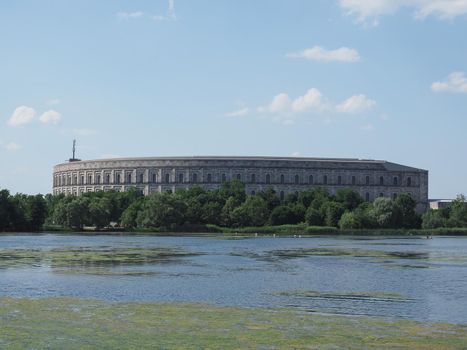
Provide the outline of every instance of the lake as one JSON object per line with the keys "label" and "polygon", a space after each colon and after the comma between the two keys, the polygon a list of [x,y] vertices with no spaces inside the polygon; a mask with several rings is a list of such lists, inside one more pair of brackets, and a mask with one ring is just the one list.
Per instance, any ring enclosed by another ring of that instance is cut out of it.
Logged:
{"label": "lake", "polygon": [[131,236],[109,235],[84,236],[74,235],[45,234],[41,235],[0,235],[0,296],[37,298],[62,296],[119,301],[164,301],[205,302],[217,305],[274,308],[291,307],[312,312],[328,314],[381,316],[416,320],[467,324],[467,237],[436,237],[429,239],[414,237],[314,237],[300,238],[252,237],[248,238]]}

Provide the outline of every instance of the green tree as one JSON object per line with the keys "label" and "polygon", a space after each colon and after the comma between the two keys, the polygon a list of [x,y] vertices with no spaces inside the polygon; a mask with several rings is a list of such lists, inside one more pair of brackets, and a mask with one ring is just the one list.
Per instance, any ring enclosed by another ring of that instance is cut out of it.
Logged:
{"label": "green tree", "polygon": [[319,210],[314,208],[311,205],[307,210],[306,212],[305,219],[308,225],[313,226],[322,226],[323,224],[323,219],[321,214]]}
{"label": "green tree", "polygon": [[345,210],[344,206],[340,203],[335,202],[331,201],[328,201],[323,204],[320,209],[322,215],[324,219],[324,222],[326,226],[332,226],[337,227],[340,219]]}
{"label": "green tree", "polygon": [[353,210],[357,208],[363,201],[363,200],[359,194],[353,190],[349,188],[345,188],[343,189],[339,189],[336,194],[336,201],[342,204],[346,210],[352,211]]}

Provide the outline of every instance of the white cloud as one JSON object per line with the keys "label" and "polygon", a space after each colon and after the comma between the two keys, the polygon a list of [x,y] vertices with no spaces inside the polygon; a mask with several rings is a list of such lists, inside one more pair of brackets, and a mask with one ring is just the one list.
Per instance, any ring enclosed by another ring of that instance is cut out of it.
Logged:
{"label": "white cloud", "polygon": [[50,99],[46,101],[46,105],[52,106],[53,105],[57,105],[61,103],[60,99]]}
{"label": "white cloud", "polygon": [[46,124],[56,124],[60,121],[61,117],[61,114],[58,112],[54,110],[50,110],[45,112],[40,116],[39,120],[43,123]]}
{"label": "white cloud", "polygon": [[357,62],[361,59],[357,50],[346,47],[342,47],[334,50],[327,50],[319,46],[313,46],[315,47],[305,49],[305,50],[299,52],[287,54],[287,57],[294,58],[303,58],[311,60],[328,62],[332,61],[341,62]]}
{"label": "white cloud", "polygon": [[265,114],[272,114],[275,120],[280,122],[285,125],[289,125],[294,124],[297,118],[302,114],[321,114],[325,113],[328,119],[330,115],[341,114],[348,114],[363,113],[368,111],[376,105],[375,101],[362,94],[352,96],[339,104],[334,104],[326,99],[320,91],[315,88],[310,88],[305,94],[294,99],[290,98],[289,94],[284,92],[276,95],[268,105],[258,107],[257,112]]}
{"label": "white cloud", "polygon": [[318,108],[322,107],[322,95],[320,91],[315,88],[311,88],[313,89],[309,89],[305,95],[299,97],[293,101],[291,106],[293,112],[302,112],[307,111],[314,108]]}
{"label": "white cloud", "polygon": [[431,89],[436,92],[447,91],[452,92],[467,93],[467,78],[464,72],[452,72],[448,77],[446,81],[440,82],[435,82],[431,85]]}
{"label": "white cloud", "polygon": [[144,16],[144,12],[140,11],[137,11],[133,12],[121,12],[117,13],[117,17],[124,20],[135,19],[140,18]]}
{"label": "white cloud", "polygon": [[369,99],[366,95],[361,94],[352,96],[344,101],[340,104],[336,106],[336,110],[341,113],[361,113],[369,110],[373,108],[377,103],[373,100]]}
{"label": "white cloud", "polygon": [[250,109],[247,107],[231,112],[225,114],[225,116],[230,117],[240,117],[245,116],[249,113]]}
{"label": "white cloud", "polygon": [[159,21],[173,21],[177,19],[175,11],[175,0],[168,0],[168,10],[166,15],[157,15],[153,16],[153,19]]}
{"label": "white cloud", "polygon": [[10,142],[3,146],[9,152],[13,152],[17,151],[21,148],[17,143],[13,142]]}
{"label": "white cloud", "polygon": [[291,101],[289,95],[286,93],[281,93],[275,96],[274,96],[272,100],[268,106],[262,106],[257,109],[261,113],[277,113],[285,111],[290,108]]}
{"label": "white cloud", "polygon": [[93,129],[80,128],[76,128],[71,130],[74,135],[81,136],[90,136],[95,135],[99,132],[97,130]]}
{"label": "white cloud", "polygon": [[380,16],[384,15],[393,14],[403,7],[413,9],[416,18],[423,19],[429,16],[435,16],[441,19],[450,19],[467,14],[467,0],[339,0],[339,4],[346,14],[355,17],[359,23],[367,22],[370,18],[376,24]]}
{"label": "white cloud", "polygon": [[36,111],[33,108],[25,106],[19,106],[21,107],[17,107],[13,113],[8,121],[8,125],[15,127],[18,126],[22,125],[27,124],[33,121],[36,115]]}

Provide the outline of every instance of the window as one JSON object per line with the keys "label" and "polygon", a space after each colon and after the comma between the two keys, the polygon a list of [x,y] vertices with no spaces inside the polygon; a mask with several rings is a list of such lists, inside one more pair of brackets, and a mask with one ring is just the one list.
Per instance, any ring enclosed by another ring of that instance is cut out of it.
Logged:
{"label": "window", "polygon": [[144,182],[144,174],[140,174],[139,182],[142,183]]}
{"label": "window", "polygon": [[314,179],[313,175],[309,175],[309,181],[308,179],[309,184],[313,184],[314,183]]}
{"label": "window", "polygon": [[255,195],[255,191],[253,189],[251,192],[251,195]]}
{"label": "window", "polygon": [[184,175],[183,174],[179,174],[179,183],[183,183],[184,181]]}
{"label": "window", "polygon": [[394,201],[397,197],[397,193],[393,193],[393,196],[392,197]]}
{"label": "window", "polygon": [[106,174],[106,184],[109,184],[110,182],[110,174]]}
{"label": "window", "polygon": [[130,183],[132,182],[132,174],[129,173],[127,176],[127,180],[129,184]]}
{"label": "window", "polygon": [[323,178],[323,183],[326,184],[328,183],[328,179],[327,175],[324,175]]}
{"label": "window", "polygon": [[280,200],[283,201],[284,199],[284,191],[281,191],[280,194]]}
{"label": "window", "polygon": [[209,174],[207,176],[207,182],[210,182],[208,183],[212,182],[212,176],[213,175]]}
{"label": "window", "polygon": [[393,185],[396,186],[398,185],[398,178],[397,177],[393,177]]}
{"label": "window", "polygon": [[73,184],[77,185],[78,183],[78,179],[76,175],[75,175],[73,180]]}
{"label": "window", "polygon": [[81,175],[80,182],[80,184],[84,184],[84,175]]}
{"label": "window", "polygon": [[251,174],[251,183],[256,183],[256,175],[255,174]]}
{"label": "window", "polygon": [[295,175],[294,180],[295,184],[299,184],[299,175]]}
{"label": "window", "polygon": [[198,175],[199,174],[196,173],[192,174],[192,181],[193,183],[197,183],[198,179]]}
{"label": "window", "polygon": [[338,179],[338,185],[341,185],[342,183],[342,178],[339,174]]}
{"label": "window", "polygon": [[97,176],[96,183],[99,184],[101,183],[101,175],[98,174]]}
{"label": "window", "polygon": [[157,182],[157,174],[153,173],[155,174],[152,174],[152,182],[155,183]]}
{"label": "window", "polygon": [[270,184],[271,177],[270,174],[266,174],[266,183],[269,184]]}
{"label": "window", "polygon": [[384,195],[385,194],[381,193],[380,192],[379,197],[384,197]]}
{"label": "window", "polygon": [[165,174],[165,182],[168,183],[170,182],[170,174]]}
{"label": "window", "polygon": [[370,177],[368,176],[366,176],[365,180],[365,184],[368,185],[370,185]]}
{"label": "window", "polygon": [[407,186],[411,186],[412,185],[412,181],[411,177],[408,177],[407,180]]}
{"label": "window", "polygon": [[86,183],[91,184],[92,182],[92,175],[88,175],[88,182]]}
{"label": "window", "polygon": [[365,199],[368,203],[370,200],[370,194],[367,192],[365,195]]}
{"label": "window", "polygon": [[241,181],[241,174],[237,174],[236,177],[237,180]]}
{"label": "window", "polygon": [[356,177],[354,176],[352,176],[352,180],[350,181],[352,181],[352,185],[355,185],[356,183]]}
{"label": "window", "polygon": [[283,184],[284,184],[285,180],[285,176],[282,174],[280,178],[280,183]]}
{"label": "window", "polygon": [[381,186],[384,185],[384,177],[382,176],[380,176],[380,178],[379,182]]}
{"label": "window", "polygon": [[222,180],[222,182],[226,182],[227,180],[226,174],[222,174],[221,178]]}
{"label": "window", "polygon": [[116,176],[116,183],[120,183],[121,181],[121,177],[120,173],[117,173]]}

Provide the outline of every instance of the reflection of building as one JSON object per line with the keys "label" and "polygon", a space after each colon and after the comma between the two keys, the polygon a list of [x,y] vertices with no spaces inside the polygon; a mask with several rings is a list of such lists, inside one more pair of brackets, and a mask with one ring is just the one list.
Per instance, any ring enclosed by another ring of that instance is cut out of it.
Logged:
{"label": "reflection of building", "polygon": [[432,209],[436,210],[445,208],[451,204],[453,200],[451,199],[432,199],[434,200],[429,200],[429,205],[431,210]]}
{"label": "reflection of building", "polygon": [[419,210],[426,210],[428,201],[428,171],[379,160],[309,158],[274,157],[159,157],[155,158],[129,158],[77,161],[61,164],[54,167],[53,182],[53,194],[61,193],[78,195],[85,192],[113,190],[124,191],[131,187],[136,187],[145,194],[187,188],[197,185],[209,190],[219,188],[222,182],[237,179],[245,183],[247,193],[253,194],[271,187],[282,197],[289,193],[303,190],[313,186],[320,186],[327,189],[333,194],[340,188],[351,188],[358,192],[367,202],[381,196],[393,198],[400,193],[409,193],[419,204]]}

